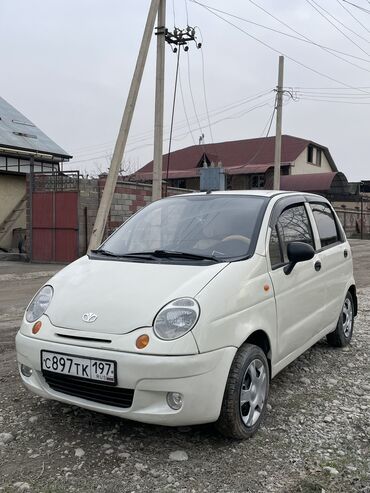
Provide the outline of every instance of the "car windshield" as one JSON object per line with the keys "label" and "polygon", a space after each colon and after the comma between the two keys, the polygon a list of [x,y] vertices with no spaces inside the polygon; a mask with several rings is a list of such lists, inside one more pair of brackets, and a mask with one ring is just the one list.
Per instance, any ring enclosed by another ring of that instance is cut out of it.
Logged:
{"label": "car windshield", "polygon": [[130,256],[135,257],[168,258],[216,261],[225,261],[244,258],[250,255],[259,227],[259,219],[263,213],[266,198],[255,196],[209,194],[207,195],[187,195],[168,198],[152,203],[132,217],[111,236],[95,253],[103,255],[121,257]]}

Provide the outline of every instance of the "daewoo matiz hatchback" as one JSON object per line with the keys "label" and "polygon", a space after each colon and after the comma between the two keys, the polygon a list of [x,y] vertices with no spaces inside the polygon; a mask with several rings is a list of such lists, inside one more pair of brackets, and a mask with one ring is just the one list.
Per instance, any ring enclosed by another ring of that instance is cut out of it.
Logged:
{"label": "daewoo matiz hatchback", "polygon": [[237,438],[248,438],[257,430],[265,414],[270,381],[278,372],[325,335],[331,346],[343,347],[350,342],[357,308],[356,290],[353,276],[351,250],[339,221],[330,204],[322,197],[310,194],[247,191],[186,194],[157,201],[143,209],[127,221],[98,248],[60,271],[39,291],[28,306],[16,339],[20,376],[28,389],[43,397],[142,422],[173,426],[214,422],[225,435]]}

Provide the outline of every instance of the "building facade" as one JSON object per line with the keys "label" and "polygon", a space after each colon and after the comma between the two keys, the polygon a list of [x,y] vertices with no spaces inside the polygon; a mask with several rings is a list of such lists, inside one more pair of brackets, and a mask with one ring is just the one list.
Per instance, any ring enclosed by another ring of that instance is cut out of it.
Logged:
{"label": "building facade", "polygon": [[54,142],[26,117],[0,96],[0,250],[6,251],[23,248],[26,232],[27,177],[32,169],[34,173],[54,173],[59,172],[63,162],[68,160],[72,157]]}

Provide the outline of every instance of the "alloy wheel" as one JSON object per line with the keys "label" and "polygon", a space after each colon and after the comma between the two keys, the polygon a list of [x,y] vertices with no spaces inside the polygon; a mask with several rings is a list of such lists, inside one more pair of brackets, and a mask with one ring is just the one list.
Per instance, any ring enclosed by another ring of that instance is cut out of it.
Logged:
{"label": "alloy wheel", "polygon": [[352,330],[353,320],[353,311],[352,304],[349,298],[346,298],[344,303],[343,306],[342,313],[342,317],[343,331],[346,338],[350,336]]}
{"label": "alloy wheel", "polygon": [[251,427],[256,423],[260,416],[266,399],[267,383],[267,376],[265,367],[261,360],[255,358],[249,365],[244,375],[243,381],[240,393],[240,411],[243,422],[247,427]]}

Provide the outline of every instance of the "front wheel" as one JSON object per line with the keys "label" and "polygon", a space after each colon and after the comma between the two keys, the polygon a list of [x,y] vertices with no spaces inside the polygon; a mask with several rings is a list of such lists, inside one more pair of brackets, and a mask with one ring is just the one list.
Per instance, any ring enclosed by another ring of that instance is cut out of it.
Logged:
{"label": "front wheel", "polygon": [[265,415],[269,388],[269,368],[266,356],[262,349],[257,346],[250,344],[244,344],[237,353],[232,364],[227,382],[220,415],[219,419],[216,424],[219,431],[225,436],[238,439],[250,438],[258,429]]}
{"label": "front wheel", "polygon": [[347,292],[342,308],[342,310],[335,330],[327,335],[327,340],[330,345],[334,347],[344,347],[350,343],[352,336],[353,332],[354,320],[354,314],[355,312],[353,299],[351,293]]}

